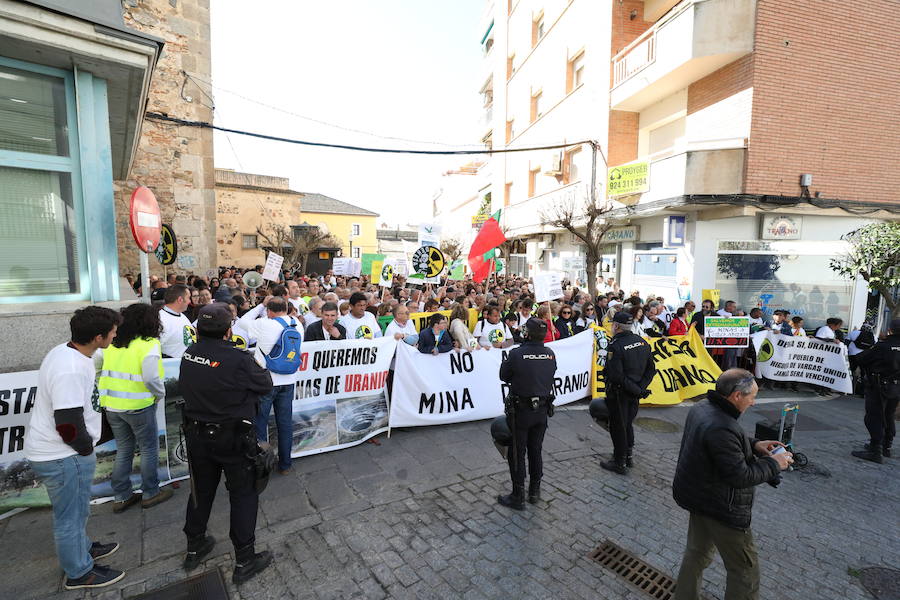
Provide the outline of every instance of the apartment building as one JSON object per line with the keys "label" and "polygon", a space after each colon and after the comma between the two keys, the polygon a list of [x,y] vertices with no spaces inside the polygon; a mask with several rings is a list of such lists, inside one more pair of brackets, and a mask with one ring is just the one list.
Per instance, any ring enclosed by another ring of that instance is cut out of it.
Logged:
{"label": "apartment building", "polygon": [[[485,7],[481,27],[484,56],[484,77],[481,89],[485,106],[483,142],[494,148],[533,147],[590,140],[607,140],[608,68],[610,53],[609,3],[590,0],[489,0]],[[570,233],[541,225],[541,216],[560,203],[583,204],[591,195],[591,150],[588,144],[575,144],[563,149],[492,155],[488,165],[492,209],[502,209],[501,225],[509,238],[516,241],[508,268],[513,272],[528,276],[545,270],[567,271],[570,277],[585,279],[585,273],[572,262],[584,253]],[[607,167],[598,154],[598,170],[603,175]]]}
{"label": "apartment building", "polygon": [[[609,153],[610,167],[633,165],[649,176],[641,193],[615,197],[635,236],[618,244],[619,278],[624,288],[661,292],[674,302],[713,287],[745,307],[760,305],[768,312],[781,307],[805,317],[807,326],[817,326],[832,315],[856,325],[863,320],[867,301],[866,285],[837,278],[827,265],[844,247],[841,236],[872,221],[900,217],[897,195],[900,173],[886,166],[900,163],[900,120],[895,109],[900,86],[894,59],[879,48],[895,48],[900,42],[900,14],[889,0],[845,3],[799,0],[789,3],[766,0],[619,0],[613,2]],[[677,236],[666,241],[666,223]]]}

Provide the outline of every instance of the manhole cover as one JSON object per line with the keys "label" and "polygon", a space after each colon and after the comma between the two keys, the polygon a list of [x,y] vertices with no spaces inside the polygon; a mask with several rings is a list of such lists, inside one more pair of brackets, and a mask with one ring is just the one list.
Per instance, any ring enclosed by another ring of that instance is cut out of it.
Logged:
{"label": "manhole cover", "polygon": [[219,568],[202,573],[168,585],[158,589],[149,591],[136,596],[131,596],[127,600],[228,600],[228,594]]}
{"label": "manhole cover", "polygon": [[674,433],[680,431],[680,427],[673,423],[660,419],[649,417],[639,417],[634,420],[634,424],[645,430],[658,433]]}
{"label": "manhole cover", "polygon": [[867,567],[860,570],[859,577],[862,585],[878,600],[896,600],[900,599],[900,571],[893,569],[882,567]]}
{"label": "manhole cover", "polygon": [[675,581],[670,577],[610,541],[606,541],[592,552],[590,558],[624,578],[628,584],[658,600],[671,600],[674,596]]}

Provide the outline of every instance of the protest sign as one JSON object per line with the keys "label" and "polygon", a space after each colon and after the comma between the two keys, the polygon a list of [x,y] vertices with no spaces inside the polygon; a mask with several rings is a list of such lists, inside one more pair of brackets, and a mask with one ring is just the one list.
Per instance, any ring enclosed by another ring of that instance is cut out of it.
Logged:
{"label": "protest sign", "polygon": [[281,278],[281,268],[283,261],[283,257],[273,252],[269,252],[266,261],[264,269],[262,274],[263,278],[272,281],[279,281]]}
{"label": "protest sign", "polygon": [[714,308],[718,308],[720,300],[720,289],[702,289],[702,300],[709,300],[713,302]]}
{"label": "protest sign", "polygon": [[391,287],[393,282],[394,272],[394,259],[384,259],[379,276],[378,285],[381,287]]}
{"label": "protest sign", "polygon": [[419,227],[418,238],[418,246],[432,246],[439,247],[441,235],[441,225],[433,223],[421,223]]}
{"label": "protest sign", "polygon": [[451,264],[449,268],[448,280],[460,281],[465,279],[465,266],[462,259],[455,259]]}
{"label": "protest sign", "polygon": [[[670,405],[677,404],[684,400],[702,395],[712,388],[721,371],[704,346],[701,338],[695,328],[691,328],[688,335],[663,338],[652,338],[646,341],[651,345],[653,359],[657,371],[649,387],[651,395],[639,402],[643,405]],[[595,328],[594,360],[592,381],[594,398],[605,397],[605,383],[603,376],[606,354],[598,352],[603,348],[598,331],[603,331],[606,336],[610,334],[600,328]]]}
{"label": "protest sign", "polygon": [[[397,361],[391,405],[390,423],[392,427],[445,424],[492,418],[503,413],[503,400],[510,390],[498,377],[501,362],[511,349],[490,349],[471,351],[453,351],[437,355],[425,354],[410,346],[401,343],[397,349]],[[548,344],[556,355],[557,367],[554,384],[556,396],[554,404],[558,406],[588,397],[590,393],[591,347],[593,340],[591,332],[583,332],[574,336]]]}
{"label": "protest sign", "polygon": [[352,274],[352,265],[353,259],[349,258],[333,258],[332,270],[334,275],[339,276],[348,276]]}
{"label": "protest sign", "polygon": [[445,264],[445,259],[443,253],[436,247],[428,245],[429,246],[423,246],[416,250],[412,258],[413,268],[413,272],[424,275],[427,278],[432,278],[438,276],[443,271]]}
{"label": "protest sign", "polygon": [[749,346],[750,325],[748,316],[736,317],[727,317],[705,316],[704,321],[704,343],[707,348],[745,348]]}
{"label": "protest sign", "polygon": [[535,301],[539,303],[563,297],[562,282],[560,274],[549,272],[541,273],[534,276],[535,297]]}
{"label": "protest sign", "polygon": [[852,379],[850,375],[847,354],[847,348],[843,343],[823,341],[812,337],[795,337],[778,334],[770,330],[753,333],[752,338],[757,355],[756,376],[775,381],[794,381],[824,386],[843,393],[852,394]]}
{"label": "protest sign", "polygon": [[361,257],[361,271],[363,275],[368,275],[373,281],[380,277],[380,272],[382,264],[385,258],[385,254],[365,253]]}

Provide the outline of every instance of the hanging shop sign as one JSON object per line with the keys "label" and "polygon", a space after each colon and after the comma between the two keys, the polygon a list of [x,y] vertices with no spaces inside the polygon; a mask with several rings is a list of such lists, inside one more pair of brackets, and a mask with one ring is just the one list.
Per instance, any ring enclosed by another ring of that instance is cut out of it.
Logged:
{"label": "hanging shop sign", "polygon": [[637,194],[645,192],[649,189],[649,162],[638,162],[634,163],[608,168],[607,191],[607,195],[611,197],[614,196]]}
{"label": "hanging shop sign", "polygon": [[800,239],[802,234],[802,217],[798,216],[778,215],[763,215],[761,222],[761,239],[768,240],[793,240]]}
{"label": "hanging shop sign", "polygon": [[639,233],[639,226],[630,226],[626,227],[618,227],[609,229],[603,236],[601,239],[605,242],[630,242],[637,241]]}

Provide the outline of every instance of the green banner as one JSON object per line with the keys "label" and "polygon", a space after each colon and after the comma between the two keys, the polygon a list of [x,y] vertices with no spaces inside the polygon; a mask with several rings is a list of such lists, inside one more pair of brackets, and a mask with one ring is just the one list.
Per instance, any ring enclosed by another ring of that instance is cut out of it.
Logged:
{"label": "green banner", "polygon": [[[373,253],[364,253],[361,258],[362,262],[361,269],[361,275],[368,275],[374,279],[375,278],[380,277],[381,267],[386,255]],[[374,264],[372,263],[378,263],[377,269],[377,273],[373,270]]]}

